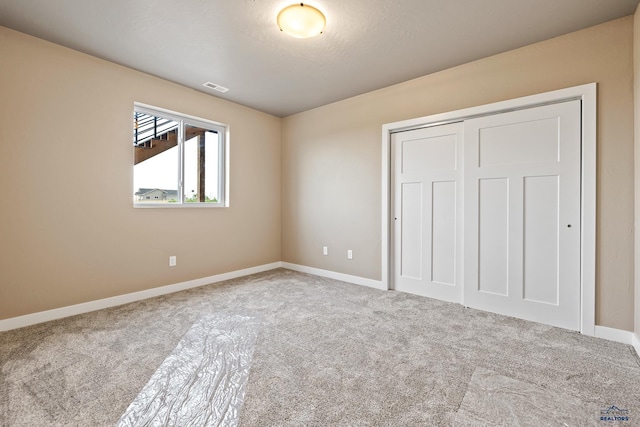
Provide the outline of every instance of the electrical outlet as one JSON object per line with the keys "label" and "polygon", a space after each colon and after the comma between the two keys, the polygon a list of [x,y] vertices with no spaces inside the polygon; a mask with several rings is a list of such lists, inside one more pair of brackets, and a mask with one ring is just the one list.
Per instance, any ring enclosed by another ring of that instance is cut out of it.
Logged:
{"label": "electrical outlet", "polygon": [[177,265],[177,257],[175,256],[170,256],[169,259],[169,266],[172,267]]}
{"label": "electrical outlet", "polygon": [[328,248],[327,246],[323,246],[323,255],[327,256],[328,254]]}
{"label": "electrical outlet", "polygon": [[353,252],[352,250],[348,250],[347,253],[347,257],[348,259],[352,259],[353,257]]}

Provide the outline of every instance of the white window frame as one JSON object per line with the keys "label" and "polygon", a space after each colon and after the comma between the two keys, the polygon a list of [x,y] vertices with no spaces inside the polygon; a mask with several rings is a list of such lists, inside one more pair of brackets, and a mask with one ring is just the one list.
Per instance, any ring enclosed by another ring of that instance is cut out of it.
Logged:
{"label": "white window frame", "polygon": [[[165,209],[186,208],[211,208],[228,207],[228,167],[229,163],[228,156],[228,141],[229,127],[223,124],[150,105],[134,102],[134,112],[163,117],[178,122],[178,201],[174,203],[166,203],[158,204],[133,202],[134,208],[150,208],[154,209],[161,208]],[[184,202],[184,172],[185,129],[187,125],[195,126],[215,131],[219,137],[218,168],[218,202]],[[133,181],[130,188],[133,188]]]}

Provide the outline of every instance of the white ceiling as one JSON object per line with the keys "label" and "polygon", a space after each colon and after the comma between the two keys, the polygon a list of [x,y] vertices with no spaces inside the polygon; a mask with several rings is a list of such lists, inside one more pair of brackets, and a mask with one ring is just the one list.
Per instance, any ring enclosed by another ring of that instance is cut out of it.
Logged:
{"label": "white ceiling", "polygon": [[[328,23],[324,34],[312,39],[295,39],[279,31],[275,19],[279,10],[295,1],[268,0],[0,0],[0,24],[32,35],[191,87],[281,117],[380,88],[631,14],[640,0],[310,0],[306,2],[325,12]],[[201,86],[207,80],[228,88],[228,92],[221,94]]]}

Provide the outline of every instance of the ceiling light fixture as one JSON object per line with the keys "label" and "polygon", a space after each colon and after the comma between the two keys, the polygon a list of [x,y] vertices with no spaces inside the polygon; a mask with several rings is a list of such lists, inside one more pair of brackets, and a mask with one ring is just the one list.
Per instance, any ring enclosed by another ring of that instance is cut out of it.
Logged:
{"label": "ceiling light fixture", "polygon": [[297,38],[309,38],[321,34],[324,30],[326,23],[326,19],[323,13],[319,10],[303,3],[291,5],[281,10],[277,17],[277,22],[280,29],[290,35]]}

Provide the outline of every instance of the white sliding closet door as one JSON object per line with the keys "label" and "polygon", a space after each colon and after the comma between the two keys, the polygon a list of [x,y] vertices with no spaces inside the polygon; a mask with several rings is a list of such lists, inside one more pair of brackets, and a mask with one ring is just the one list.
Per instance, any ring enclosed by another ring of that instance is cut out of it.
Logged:
{"label": "white sliding closet door", "polygon": [[465,195],[464,228],[464,304],[471,307],[575,330],[580,330],[580,211],[581,103],[577,100],[466,120],[464,126]]}
{"label": "white sliding closet door", "polygon": [[460,172],[461,164],[460,158],[462,146],[462,123],[454,123],[392,134],[391,142],[394,212],[394,289],[448,301],[461,302],[461,235],[460,230],[462,223]]}

